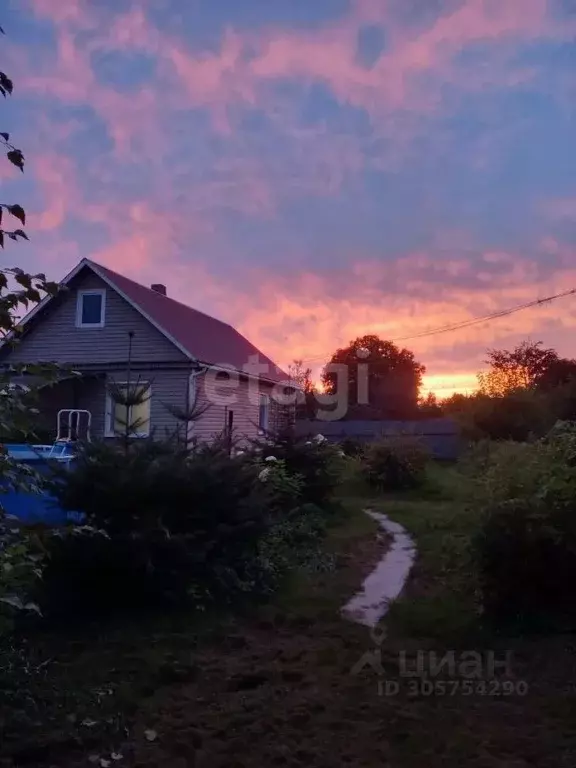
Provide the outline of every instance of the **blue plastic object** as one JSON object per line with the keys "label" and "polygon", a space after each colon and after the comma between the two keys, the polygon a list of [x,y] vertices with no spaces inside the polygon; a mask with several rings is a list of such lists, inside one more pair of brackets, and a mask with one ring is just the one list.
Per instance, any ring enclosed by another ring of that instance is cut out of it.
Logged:
{"label": "blue plastic object", "polygon": [[[4,493],[0,487],[0,502],[6,514],[11,515],[27,523],[43,523],[49,525],[60,525],[73,520],[79,522],[82,518],[81,513],[63,511],[59,506],[56,500],[48,493],[37,494],[20,491],[8,490]],[[65,461],[67,466],[71,466],[73,462],[73,456],[70,446],[57,446],[54,451],[52,446],[35,446],[24,444],[8,444],[4,447],[9,456],[17,461],[34,468],[39,474],[47,474],[49,470],[49,460]]]}

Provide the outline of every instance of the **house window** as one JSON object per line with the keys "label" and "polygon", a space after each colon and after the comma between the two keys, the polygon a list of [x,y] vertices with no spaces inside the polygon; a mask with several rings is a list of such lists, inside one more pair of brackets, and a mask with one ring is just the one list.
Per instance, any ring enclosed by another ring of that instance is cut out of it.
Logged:
{"label": "house window", "polygon": [[[109,391],[106,397],[106,418],[105,433],[106,437],[125,436],[128,428],[130,438],[142,438],[150,436],[151,398],[151,389],[149,383],[140,381],[136,384],[120,383],[114,383],[114,398]],[[122,400],[135,400],[135,392],[140,402],[128,405]]]}
{"label": "house window", "polygon": [[80,328],[104,328],[105,314],[106,294],[105,290],[88,290],[78,292],[76,318],[76,326]]}
{"label": "house window", "polygon": [[269,422],[270,400],[268,395],[260,394],[259,411],[258,426],[260,433],[269,431]]}

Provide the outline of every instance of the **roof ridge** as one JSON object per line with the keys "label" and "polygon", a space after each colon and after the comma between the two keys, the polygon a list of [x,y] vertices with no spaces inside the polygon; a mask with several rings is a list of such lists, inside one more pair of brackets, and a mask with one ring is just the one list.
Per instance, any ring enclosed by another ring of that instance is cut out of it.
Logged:
{"label": "roof ridge", "polygon": [[181,301],[170,296],[160,293],[141,283],[91,259],[86,258],[85,260],[87,264],[91,264],[100,269],[103,269],[112,274],[119,277],[124,280],[127,280],[140,288],[147,290],[155,296],[158,296],[181,306],[191,311],[195,312],[221,324],[229,327],[238,332],[231,324]]}

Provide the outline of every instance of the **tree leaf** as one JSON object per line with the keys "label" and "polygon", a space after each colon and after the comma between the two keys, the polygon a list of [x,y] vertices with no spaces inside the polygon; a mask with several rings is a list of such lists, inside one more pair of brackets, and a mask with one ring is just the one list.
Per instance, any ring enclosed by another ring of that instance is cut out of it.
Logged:
{"label": "tree leaf", "polygon": [[29,239],[26,233],[21,229],[16,229],[18,230],[14,230],[13,234],[17,237],[21,237],[24,239],[29,240]]}
{"label": "tree leaf", "polygon": [[[8,160],[14,165],[19,168],[23,171],[24,161],[24,157],[22,151],[17,149],[8,151],[7,156]],[[1,85],[0,88],[1,91]]]}
{"label": "tree leaf", "polygon": [[5,89],[7,93],[11,94],[13,91],[13,82],[4,72],[0,72],[0,85]]}
{"label": "tree leaf", "polygon": [[13,205],[8,205],[7,207],[9,212],[16,218],[25,226],[26,220],[26,215],[24,209],[18,203]]}
{"label": "tree leaf", "polygon": [[0,132],[0,136],[7,142],[9,141],[10,135],[8,132]]}
{"label": "tree leaf", "polygon": [[14,595],[10,596],[0,597],[0,602],[7,604],[13,607],[21,610],[24,606],[20,598]]}
{"label": "tree leaf", "polygon": [[0,247],[3,248],[4,248],[4,232],[0,230]]}

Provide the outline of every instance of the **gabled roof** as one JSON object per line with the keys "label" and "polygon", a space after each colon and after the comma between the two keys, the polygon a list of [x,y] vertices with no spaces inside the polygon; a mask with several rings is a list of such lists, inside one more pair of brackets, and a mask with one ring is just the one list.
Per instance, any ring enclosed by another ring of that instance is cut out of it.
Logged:
{"label": "gabled roof", "polygon": [[[63,286],[69,284],[83,268],[89,268],[122,297],[189,358],[200,363],[246,372],[244,368],[250,362],[250,358],[256,358],[260,364],[268,366],[267,372],[258,373],[259,377],[275,382],[288,382],[289,376],[230,325],[157,292],[88,259],[84,259],[62,281]],[[47,297],[23,319],[21,325],[25,326],[39,311],[52,301],[53,297]]]}

